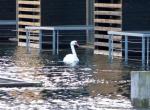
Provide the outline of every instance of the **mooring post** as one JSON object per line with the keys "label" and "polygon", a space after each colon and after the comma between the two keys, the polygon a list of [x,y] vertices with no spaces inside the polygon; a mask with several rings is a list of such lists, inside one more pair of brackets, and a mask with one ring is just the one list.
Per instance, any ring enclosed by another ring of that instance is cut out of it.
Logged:
{"label": "mooring post", "polygon": [[142,67],[145,68],[145,36],[143,36],[142,39]]}
{"label": "mooring post", "polygon": [[131,74],[131,98],[132,104],[136,107],[145,108],[149,108],[150,106],[150,71],[132,71]]}
{"label": "mooring post", "polygon": [[59,53],[59,30],[57,30],[57,56]]}
{"label": "mooring post", "polygon": [[125,64],[128,64],[128,36],[125,35]]}
{"label": "mooring post", "polygon": [[52,47],[53,51],[52,49],[53,53],[54,56],[56,53],[56,43],[55,45],[56,41],[56,33],[54,29],[53,31],[53,38],[52,45],[53,43]]}
{"label": "mooring post", "polygon": [[42,30],[39,30],[39,54],[41,52],[42,48]]}
{"label": "mooring post", "polygon": [[112,64],[113,54],[113,41],[112,36],[114,35],[110,34],[109,37],[109,60]]}

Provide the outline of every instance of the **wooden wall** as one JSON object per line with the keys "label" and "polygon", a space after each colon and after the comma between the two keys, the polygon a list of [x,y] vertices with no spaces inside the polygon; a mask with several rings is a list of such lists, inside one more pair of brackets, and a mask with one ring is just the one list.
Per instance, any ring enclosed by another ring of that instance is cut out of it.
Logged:
{"label": "wooden wall", "polygon": [[[95,44],[94,42],[95,49],[94,53],[99,54],[108,54],[108,36],[107,31],[113,30],[114,31],[121,31],[122,29],[122,10],[122,4],[121,0],[95,0],[94,7],[94,16],[95,32]],[[119,49],[113,52],[117,52],[120,57],[120,50],[118,50],[122,48],[121,42],[120,44],[121,38],[122,37],[118,37],[120,36],[114,38],[114,48],[115,48]]]}
{"label": "wooden wall", "polygon": [[[17,11],[18,25],[18,45],[21,46],[26,46],[26,37],[25,26],[41,26],[41,20],[40,22],[41,18],[40,11],[41,11],[40,6],[40,0],[18,0],[17,3],[17,7],[18,13]],[[36,47],[40,46],[38,44],[39,39],[38,36],[39,31],[33,31],[35,32],[31,32],[30,38],[32,43],[31,42],[31,46]]]}
{"label": "wooden wall", "polygon": [[[146,0],[95,0],[94,6],[95,8],[94,12],[95,36],[95,41],[94,46],[95,44],[95,53],[98,54],[108,54],[108,36],[107,32],[111,30],[116,31],[149,31],[150,29],[150,1]],[[124,47],[124,43],[121,41],[125,41],[119,36],[115,37],[114,38],[114,49],[115,47],[114,53],[116,52],[119,56],[123,56],[121,48],[122,50]],[[129,45],[129,49],[135,49],[138,51],[142,50],[141,49],[141,43],[130,43]],[[130,42],[141,42],[141,39],[135,38],[131,38],[132,37],[129,38]],[[140,56],[140,53],[133,53],[135,54],[139,54]],[[129,52],[130,55],[133,52]]]}

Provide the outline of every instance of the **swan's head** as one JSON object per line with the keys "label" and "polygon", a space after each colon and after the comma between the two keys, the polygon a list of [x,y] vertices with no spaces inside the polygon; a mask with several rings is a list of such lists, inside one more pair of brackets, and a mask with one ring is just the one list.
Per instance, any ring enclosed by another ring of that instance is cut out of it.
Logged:
{"label": "swan's head", "polygon": [[72,40],[74,41],[70,41],[72,42],[69,44],[74,46],[75,45],[79,47],[79,45],[77,41],[76,40]]}

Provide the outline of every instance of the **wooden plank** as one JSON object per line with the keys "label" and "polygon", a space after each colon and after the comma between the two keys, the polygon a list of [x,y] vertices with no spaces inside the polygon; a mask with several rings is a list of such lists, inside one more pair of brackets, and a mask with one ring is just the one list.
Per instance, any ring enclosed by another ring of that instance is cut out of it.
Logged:
{"label": "wooden plank", "polygon": [[[97,34],[96,35],[95,33],[94,38],[105,39],[109,39],[109,35]],[[121,41],[122,39],[122,37],[120,36],[113,36],[113,40],[116,41]]]}
{"label": "wooden plank", "polygon": [[[33,30],[32,29],[31,34],[39,34],[39,30]],[[19,28],[18,31],[19,32],[25,32],[27,31],[23,28]]]}
{"label": "wooden plank", "polygon": [[1,78],[0,76],[0,87],[41,87],[42,85],[42,83],[38,82],[30,82],[20,81],[19,79],[17,80],[12,79],[8,78]]}
{"label": "wooden plank", "polygon": [[[94,52],[94,54],[100,54],[105,55],[109,55],[109,54],[108,50],[99,50],[95,49]],[[121,51],[119,52],[115,52],[114,50],[113,55],[113,56],[120,57],[122,57],[122,52]]]}
{"label": "wooden plank", "polygon": [[42,84],[40,83],[34,83],[20,82],[12,83],[14,82],[10,83],[0,83],[0,87],[41,87]]}
{"label": "wooden plank", "polygon": [[40,26],[40,23],[38,22],[31,22],[23,21],[19,21],[18,23],[19,25],[23,25],[28,26],[26,25],[31,26]]}
{"label": "wooden plank", "polygon": [[95,26],[95,30],[102,31],[111,31],[109,30],[116,31],[121,31],[121,28],[113,27],[105,27],[99,26]]}
{"label": "wooden plank", "polygon": [[111,16],[109,15],[118,16],[122,16],[122,12],[120,11],[105,11],[99,10],[101,11],[94,11],[94,15],[108,15]]}
{"label": "wooden plank", "polygon": [[21,0],[22,1],[19,0],[18,3],[19,4],[25,4],[36,5],[40,5],[40,1],[33,1],[35,0],[31,1]]}
{"label": "wooden plank", "polygon": [[[39,44],[31,43],[30,42],[30,47],[37,48],[39,48]],[[18,46],[21,46],[26,47],[26,42],[18,42]]]}
{"label": "wooden plank", "polygon": [[[37,40],[38,42],[39,38],[40,37],[35,36],[37,37],[31,36],[30,35],[30,39],[33,40]],[[18,35],[18,39],[26,39],[26,36],[20,35]]]}
{"label": "wooden plank", "polygon": [[94,22],[97,23],[109,23],[112,24],[110,23],[117,24],[121,24],[122,22],[122,20],[118,20],[110,19],[103,19],[99,18],[101,19],[94,19]]}
{"label": "wooden plank", "polygon": [[121,4],[109,3],[95,3],[94,6],[97,7],[110,8],[122,8],[122,4],[120,3]]}
{"label": "wooden plank", "polygon": [[34,15],[36,14],[32,15],[22,14],[20,14],[19,13],[18,18],[23,18],[36,19],[40,19],[41,18],[40,15]]}
{"label": "wooden plank", "polygon": [[40,12],[40,8],[28,8],[22,7],[18,7],[18,11],[22,11],[33,12]]}
{"label": "wooden plank", "polygon": [[[95,47],[96,46],[109,47],[109,46],[108,42],[94,42]],[[122,44],[120,43],[115,43],[113,44],[114,48],[122,48]]]}

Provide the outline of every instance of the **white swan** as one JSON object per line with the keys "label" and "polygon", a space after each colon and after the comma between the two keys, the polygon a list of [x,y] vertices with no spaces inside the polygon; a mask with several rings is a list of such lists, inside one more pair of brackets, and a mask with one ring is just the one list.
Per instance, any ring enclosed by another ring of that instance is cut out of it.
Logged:
{"label": "white swan", "polygon": [[76,53],[74,46],[76,45],[79,46],[76,40],[73,41],[72,40],[70,44],[71,48],[72,54],[68,54],[64,57],[63,62],[68,65],[73,66],[75,66],[79,61],[79,60]]}

